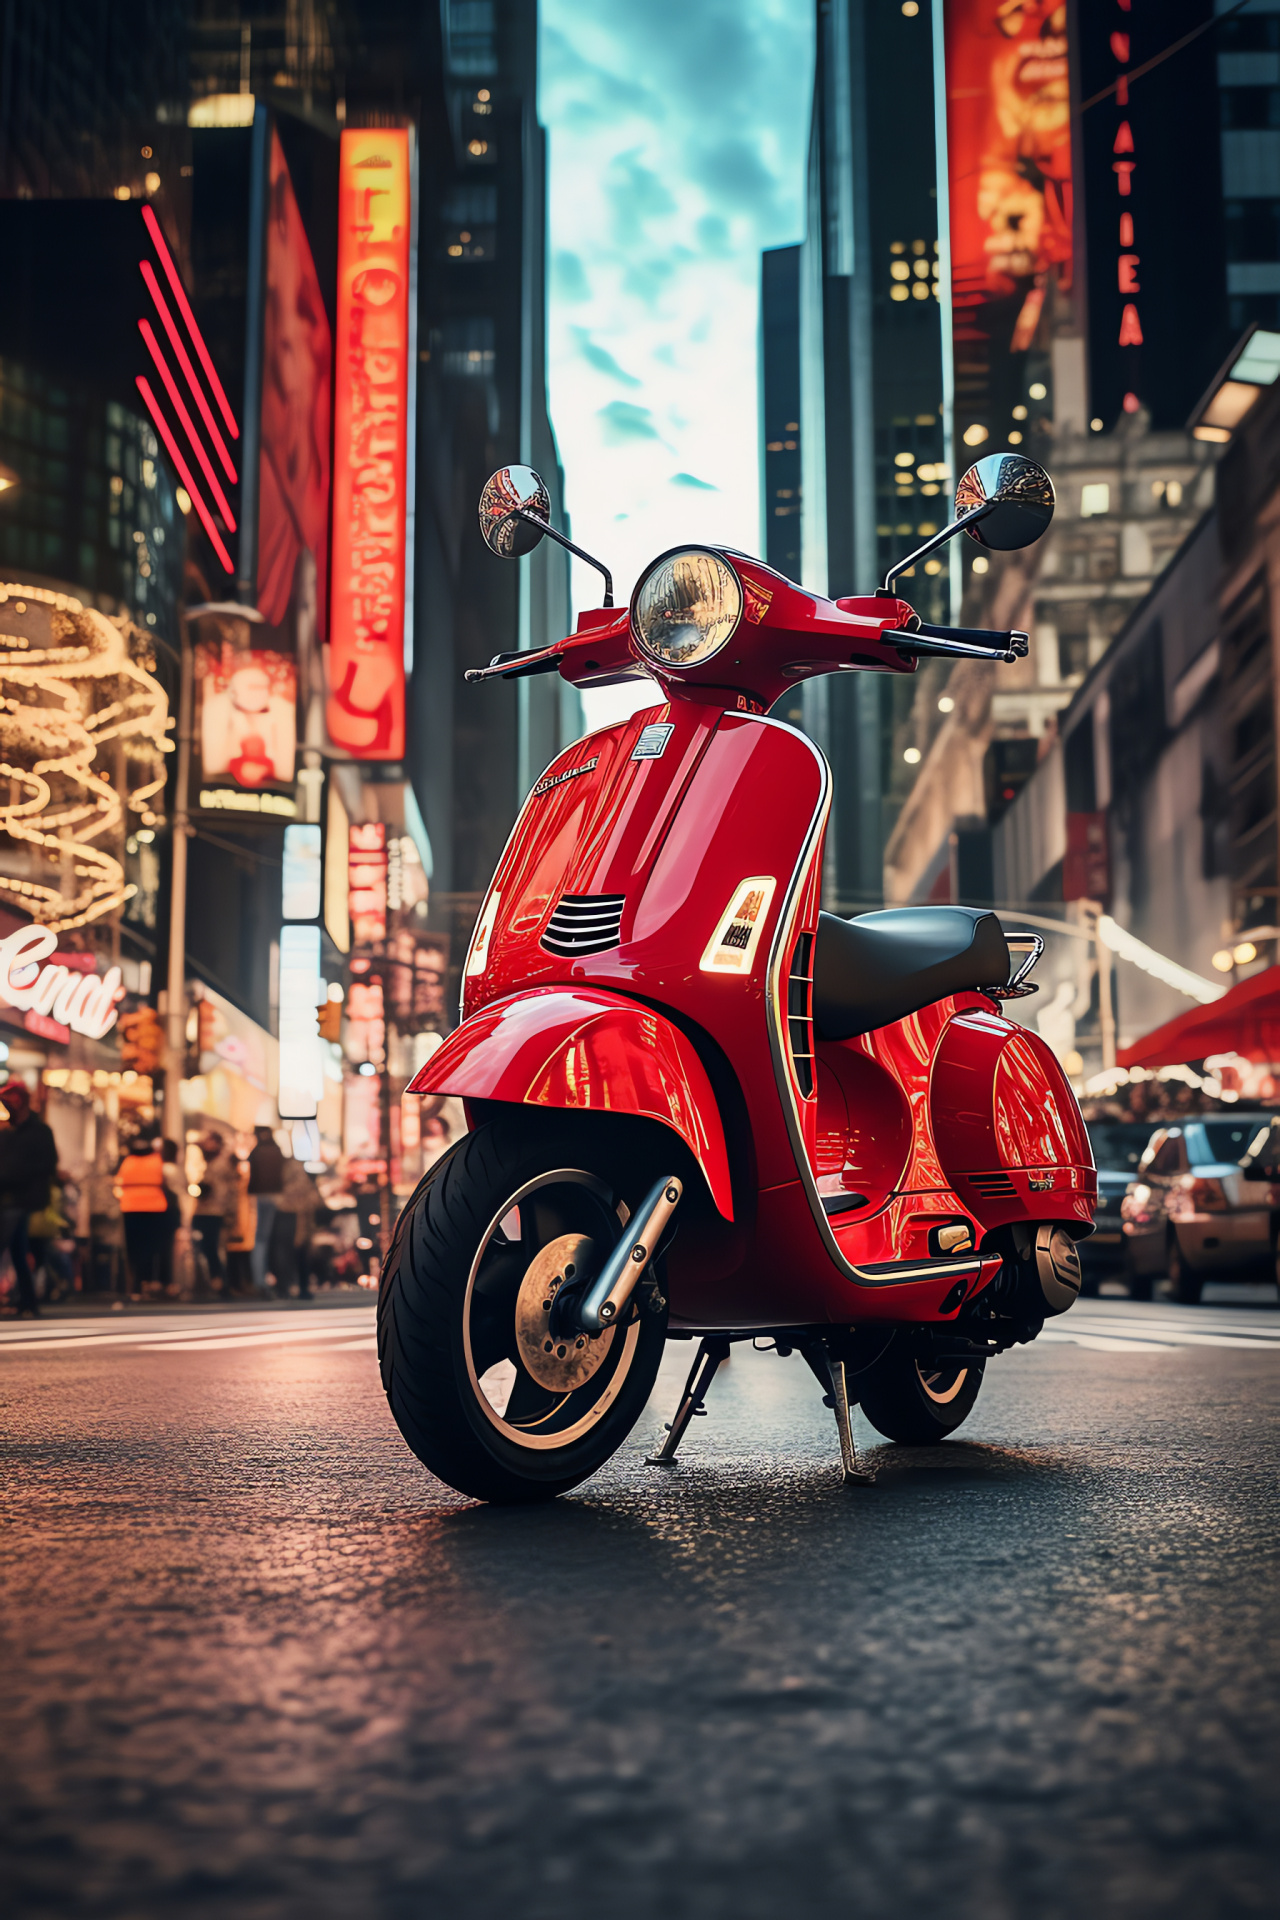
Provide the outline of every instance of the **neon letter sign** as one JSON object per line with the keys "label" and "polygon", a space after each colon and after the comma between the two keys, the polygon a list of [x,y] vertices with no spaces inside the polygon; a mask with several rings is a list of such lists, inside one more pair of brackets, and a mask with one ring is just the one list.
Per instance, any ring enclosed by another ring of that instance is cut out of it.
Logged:
{"label": "neon letter sign", "polygon": [[328,730],[335,747],[365,760],[402,758],[405,734],[404,636],[410,217],[408,133],[402,130],[360,129],[343,132],[340,155],[338,284],[334,398],[333,541]]}

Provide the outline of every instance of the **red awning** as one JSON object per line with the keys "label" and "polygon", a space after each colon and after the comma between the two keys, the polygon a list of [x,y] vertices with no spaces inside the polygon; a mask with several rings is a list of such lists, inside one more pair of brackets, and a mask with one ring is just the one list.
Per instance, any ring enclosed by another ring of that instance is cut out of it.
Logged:
{"label": "red awning", "polygon": [[1280,1061],[1280,965],[1274,965],[1230,989],[1218,1002],[1193,1008],[1117,1052],[1118,1066],[1152,1068],[1202,1059],[1209,1055],[1236,1052],[1256,1062]]}

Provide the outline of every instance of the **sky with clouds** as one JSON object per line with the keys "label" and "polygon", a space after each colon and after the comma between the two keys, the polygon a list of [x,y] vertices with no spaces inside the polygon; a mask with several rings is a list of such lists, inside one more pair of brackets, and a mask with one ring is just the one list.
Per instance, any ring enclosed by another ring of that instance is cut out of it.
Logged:
{"label": "sky with clouds", "polygon": [[[618,600],[626,600],[647,559],[678,543],[698,539],[759,550],[757,335],[759,251],[802,237],[804,158],[812,78],[812,6],[805,0],[541,0],[540,110],[550,143],[549,392],[575,540],[612,566]],[[574,605],[598,605],[599,576],[575,562]]]}

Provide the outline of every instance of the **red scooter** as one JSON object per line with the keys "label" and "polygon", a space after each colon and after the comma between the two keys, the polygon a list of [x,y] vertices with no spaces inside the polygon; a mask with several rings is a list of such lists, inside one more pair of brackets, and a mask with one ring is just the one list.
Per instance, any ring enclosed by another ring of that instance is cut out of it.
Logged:
{"label": "red scooter", "polygon": [[[1052,1053],[1034,1033],[1002,1016],[1001,1002],[1024,993],[1041,941],[1006,934],[992,911],[929,905],[840,918],[821,911],[823,840],[832,795],[829,768],[812,741],[768,712],[799,680],[840,671],[913,672],[924,655],[1011,660],[1026,653],[1027,636],[924,626],[892,582],[959,530],[995,550],[1026,546],[1046,528],[1055,504],[1049,476],[1027,458],[1007,453],[981,459],[959,483],[954,521],[892,569],[877,595],[828,601],[740,553],[688,545],[654,560],[624,611],[606,604],[581,615],[575,635],[541,651],[499,656],[472,681],[556,672],[580,687],[651,675],[662,703],[565,748],[530,790],[484,901],[465,965],[461,1023],[409,1088],[463,1099],[470,1130],[432,1169],[400,1216],[379,1289],[379,1356],[390,1407],[409,1445],[437,1476],[467,1495],[504,1502],[547,1499],[583,1481],[620,1447],[649,1400],[666,1339],[701,1340],[684,1393],[655,1464],[669,1465],[732,1342],[764,1337],[810,1364],[835,1412],[846,1479],[870,1480],[853,1446],[850,1407],[898,1443],[932,1444],[957,1429],[974,1405],[988,1358],[1035,1336],[1080,1290],[1077,1242],[1092,1230],[1096,1175],[1076,1100]],[[481,496],[481,528],[495,553],[518,556],[554,530],[539,476],[518,466],[497,472]]]}

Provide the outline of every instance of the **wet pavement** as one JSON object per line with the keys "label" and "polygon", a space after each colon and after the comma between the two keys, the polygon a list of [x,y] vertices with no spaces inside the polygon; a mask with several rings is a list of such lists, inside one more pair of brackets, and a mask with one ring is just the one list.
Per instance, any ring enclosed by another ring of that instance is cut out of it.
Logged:
{"label": "wet pavement", "polygon": [[993,1920],[1270,1915],[1280,1860],[1277,1575],[1280,1311],[1208,1301],[1202,1309],[1090,1300],[1039,1345],[994,1362],[973,1416],[946,1448],[907,1453],[858,1430],[881,1474],[869,1491],[839,1487],[834,1427],[802,1362],[736,1350],[673,1473],[644,1466],[690,1355],[674,1346],[647,1418],[610,1468],[556,1506],[523,1512],[474,1507],[431,1480],[399,1442],[377,1385],[370,1312],[184,1316],[0,1327],[3,1649],[0,1653],[0,1872],[15,1916],[204,1916],[621,1916],[740,1920],[840,1910],[870,1920],[916,1911]]}

